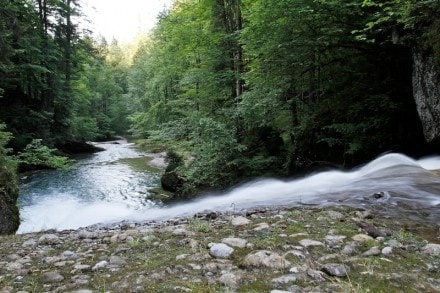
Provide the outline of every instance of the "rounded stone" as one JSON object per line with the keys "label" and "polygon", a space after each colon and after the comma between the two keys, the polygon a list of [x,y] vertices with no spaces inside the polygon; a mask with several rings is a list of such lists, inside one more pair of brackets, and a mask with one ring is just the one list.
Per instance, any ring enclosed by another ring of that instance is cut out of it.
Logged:
{"label": "rounded stone", "polygon": [[251,221],[248,219],[244,217],[240,216],[236,217],[234,217],[231,222],[233,226],[241,226],[249,224]]}
{"label": "rounded stone", "polygon": [[247,241],[243,239],[239,238],[224,238],[222,241],[222,243],[232,246],[232,247],[245,248],[247,244]]}
{"label": "rounded stone", "polygon": [[425,246],[424,246],[422,250],[424,254],[435,256],[439,256],[440,254],[440,244],[439,244],[430,243]]}
{"label": "rounded stone", "polygon": [[330,276],[343,277],[347,276],[347,275],[350,270],[348,266],[341,264],[334,263],[330,263],[324,265],[323,271],[330,275]]}
{"label": "rounded stone", "polygon": [[43,282],[48,283],[53,283],[60,282],[64,280],[64,277],[59,273],[55,271],[50,271],[52,272],[47,272],[42,275],[42,278]]}
{"label": "rounded stone", "polygon": [[230,256],[234,250],[234,249],[227,245],[223,243],[216,243],[210,247],[210,251],[209,252],[211,256],[218,258],[225,258]]}
{"label": "rounded stone", "polygon": [[41,245],[50,245],[59,244],[60,242],[60,240],[58,236],[54,234],[44,234],[38,239],[38,243]]}

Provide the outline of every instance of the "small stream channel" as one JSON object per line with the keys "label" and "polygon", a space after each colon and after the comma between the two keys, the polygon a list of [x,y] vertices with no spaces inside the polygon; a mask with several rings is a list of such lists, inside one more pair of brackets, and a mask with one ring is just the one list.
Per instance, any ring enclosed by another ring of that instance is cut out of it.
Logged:
{"label": "small stream channel", "polygon": [[97,224],[109,224],[121,221],[135,221],[164,220],[180,216],[189,216],[202,211],[211,210],[229,212],[264,207],[297,206],[318,207],[343,205],[369,210],[410,223],[414,227],[430,226],[429,233],[440,231],[440,157],[433,157],[419,160],[415,160],[400,154],[386,154],[361,167],[346,172],[333,170],[310,175],[306,177],[287,181],[274,179],[259,180],[236,188],[222,194],[213,194],[191,201],[165,205],[150,194],[149,190],[159,187],[161,170],[153,167],[147,162],[152,159],[153,154],[144,154],[125,141],[96,144],[107,150],[81,158],[75,166],[67,171],[45,171],[29,176],[21,186],[21,195],[19,199],[22,223],[17,233],[23,233],[51,229],[72,229]]}

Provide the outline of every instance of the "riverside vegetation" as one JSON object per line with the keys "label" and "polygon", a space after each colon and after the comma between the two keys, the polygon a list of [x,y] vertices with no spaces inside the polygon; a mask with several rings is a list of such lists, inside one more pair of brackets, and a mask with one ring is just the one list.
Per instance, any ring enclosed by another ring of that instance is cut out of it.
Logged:
{"label": "riverside vegetation", "polygon": [[316,209],[298,208],[260,209],[219,214],[211,211],[197,214],[190,218],[175,218],[165,222],[121,223],[108,226],[96,226],[74,230],[44,232],[0,237],[0,292],[160,292],[391,292],[439,292],[440,286],[440,230],[424,230],[422,225],[409,226],[404,222],[382,217],[367,210],[358,210],[346,207],[329,207]]}
{"label": "riverside vegetation", "polygon": [[[264,176],[290,176],[314,167],[357,165],[390,150],[417,156],[436,150],[440,138],[436,110],[439,89],[440,39],[440,2],[430,0],[348,1],[322,0],[177,0],[171,9],[162,13],[155,28],[132,45],[122,46],[115,40],[95,39],[82,25],[81,0],[18,0],[1,2],[0,12],[0,234],[14,234],[19,224],[16,202],[18,196],[17,163],[37,163],[52,167],[64,166],[67,160],[54,156],[53,150],[69,144],[129,133],[142,139],[151,138],[174,147],[172,170],[179,180],[178,193],[195,194],[200,190],[222,189],[247,179]],[[424,236],[407,233],[405,225],[373,215],[373,219],[364,219],[353,210],[341,208],[334,210],[296,210],[260,211],[247,216],[248,224],[234,225],[234,215],[222,214],[213,219],[178,219],[166,223],[122,224],[78,230],[7,236],[1,238],[0,286],[4,292],[72,291],[76,290],[109,291],[269,291],[273,290],[306,291],[439,291],[438,244],[424,242]],[[371,222],[383,235],[352,237],[375,230],[360,221]],[[438,241],[438,228],[431,230],[429,241]],[[218,248],[224,256],[214,256]]]}

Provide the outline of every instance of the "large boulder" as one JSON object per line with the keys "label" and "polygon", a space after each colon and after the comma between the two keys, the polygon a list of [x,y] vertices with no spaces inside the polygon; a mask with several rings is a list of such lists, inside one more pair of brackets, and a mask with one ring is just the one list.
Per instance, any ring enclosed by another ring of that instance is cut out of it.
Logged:
{"label": "large boulder", "polygon": [[437,68],[432,57],[427,57],[415,50],[413,54],[413,95],[417,106],[417,110],[422,123],[424,135],[427,142],[440,142],[440,77],[439,68]]}
{"label": "large boulder", "polygon": [[183,185],[183,178],[182,178],[174,171],[170,171],[172,172],[167,172],[162,175],[161,180],[161,184],[163,189],[167,191],[174,192],[178,191]]}

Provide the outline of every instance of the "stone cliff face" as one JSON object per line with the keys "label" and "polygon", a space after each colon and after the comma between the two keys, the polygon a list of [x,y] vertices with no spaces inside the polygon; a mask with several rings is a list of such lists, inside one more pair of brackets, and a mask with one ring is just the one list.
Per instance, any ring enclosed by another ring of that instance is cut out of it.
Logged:
{"label": "stone cliff face", "polygon": [[419,115],[422,123],[424,135],[427,142],[440,142],[440,71],[436,66],[432,57],[425,57],[422,53],[415,50],[413,54],[413,93]]}

